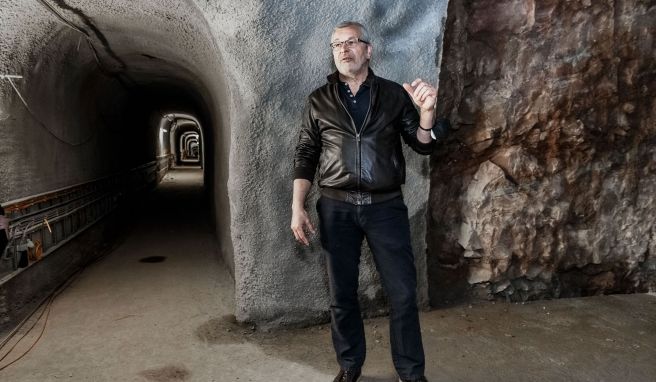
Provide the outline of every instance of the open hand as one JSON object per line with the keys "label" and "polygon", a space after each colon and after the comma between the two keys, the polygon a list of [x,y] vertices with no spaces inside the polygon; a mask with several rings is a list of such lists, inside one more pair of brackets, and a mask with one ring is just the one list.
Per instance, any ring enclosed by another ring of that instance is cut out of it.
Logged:
{"label": "open hand", "polygon": [[315,234],[316,232],[313,226],[310,221],[309,217],[305,209],[299,208],[297,209],[293,209],[292,214],[291,228],[296,240],[301,243],[307,246],[309,245],[309,241],[306,234],[307,233]]}

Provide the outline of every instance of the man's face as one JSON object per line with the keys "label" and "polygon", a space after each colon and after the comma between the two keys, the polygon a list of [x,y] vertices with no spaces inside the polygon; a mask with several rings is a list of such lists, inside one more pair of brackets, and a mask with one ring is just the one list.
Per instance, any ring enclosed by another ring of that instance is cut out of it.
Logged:
{"label": "man's face", "polygon": [[[338,71],[342,74],[351,76],[368,70],[368,64],[371,57],[371,53],[372,49],[370,45],[362,42],[358,42],[350,47],[345,46],[348,44],[342,44],[342,47],[333,50],[333,58]],[[337,42],[341,42],[361,37],[357,28],[349,27],[336,29],[331,38],[331,43]]]}

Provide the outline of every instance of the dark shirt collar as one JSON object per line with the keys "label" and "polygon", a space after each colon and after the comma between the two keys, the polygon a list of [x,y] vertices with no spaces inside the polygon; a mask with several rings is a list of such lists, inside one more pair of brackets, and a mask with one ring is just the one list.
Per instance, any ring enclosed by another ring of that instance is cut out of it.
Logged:
{"label": "dark shirt collar", "polygon": [[[370,88],[371,86],[371,80],[367,80],[361,84],[360,87],[361,88]],[[340,81],[339,83],[345,86],[346,87],[348,87],[348,84],[346,82]]]}
{"label": "dark shirt collar", "polygon": [[[343,81],[340,81],[339,77],[339,73],[340,72],[336,71],[328,76],[327,77],[327,81],[332,84],[335,83],[340,83]],[[372,69],[368,67],[368,75],[363,84],[370,87],[375,77],[375,75]]]}

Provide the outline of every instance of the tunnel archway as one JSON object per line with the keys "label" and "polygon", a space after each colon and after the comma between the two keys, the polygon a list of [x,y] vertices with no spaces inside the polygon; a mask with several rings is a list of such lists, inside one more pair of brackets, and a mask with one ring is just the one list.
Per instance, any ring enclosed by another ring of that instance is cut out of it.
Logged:
{"label": "tunnel archway", "polygon": [[[318,242],[313,248],[298,248],[288,231],[291,193],[291,158],[303,107],[303,97],[325,82],[324,75],[329,74],[327,42],[332,26],[345,19],[355,19],[374,26],[371,33],[378,52],[374,69],[382,76],[400,83],[410,80],[409,74],[433,80],[441,46],[441,26],[447,1],[419,1],[411,7],[393,6],[372,2],[353,8],[330,2],[305,7],[265,1],[183,1],[172,6],[167,0],[127,1],[42,0],[31,2],[9,1],[0,6],[0,66],[4,73],[23,76],[16,86],[31,107],[28,112],[5,79],[0,88],[0,140],[17,149],[5,154],[0,169],[6,177],[0,185],[0,201],[10,201],[62,188],[157,161],[160,168],[171,162],[158,148],[171,131],[158,130],[162,115],[172,111],[196,116],[200,125],[205,183],[220,253],[235,280],[235,316],[241,321],[279,324],[324,321],[328,297]],[[407,178],[414,191],[407,195],[419,271],[420,295],[425,296],[425,203],[428,185],[428,160],[409,156]],[[364,288],[372,312],[380,309],[382,289],[373,275],[374,264],[370,261],[363,266],[368,270]],[[312,193],[309,202],[315,202],[317,193]]]}
{"label": "tunnel archway", "polygon": [[[202,125],[198,118],[190,114],[171,112],[166,112],[161,117],[158,130],[158,158],[168,158],[170,167],[182,165],[184,163],[193,164],[205,169],[205,143]],[[196,159],[192,159],[182,158],[182,152],[190,152],[189,141],[192,137],[197,144],[196,153]]]}
{"label": "tunnel archway", "polygon": [[205,151],[202,125],[197,118],[188,114],[174,113],[170,113],[166,115],[166,117],[173,120],[171,127],[170,144],[174,157],[174,163],[178,165],[182,164],[186,158],[182,158],[182,149],[187,150],[185,137],[195,135],[200,146],[199,150],[200,154],[199,161],[199,165],[204,169],[205,162],[204,155]]}
{"label": "tunnel archway", "polygon": [[[221,51],[201,9],[195,3],[182,3],[175,10],[160,3],[114,2],[109,8],[99,2],[77,3],[65,0],[45,0],[26,4],[11,2],[0,7],[0,14],[7,23],[0,27],[0,74],[17,73],[0,79],[0,140],[15,149],[2,151],[0,203],[13,206],[12,221],[17,229],[22,215],[42,216],[46,211],[31,201],[36,197],[63,204],[74,202],[73,195],[81,192],[79,186],[93,198],[93,189],[118,184],[137,189],[163,178],[173,164],[171,147],[179,146],[179,140],[172,146],[170,137],[190,129],[197,134],[198,165],[203,169],[204,199],[212,220],[222,222],[214,226],[222,251],[230,254],[232,246],[229,239],[229,209],[221,208],[221,214],[214,213],[218,206],[227,205],[228,196],[226,184],[230,134],[225,123],[229,90],[226,82]],[[61,220],[62,234],[58,233],[59,223],[47,216],[53,227],[40,226],[44,241],[44,253],[61,245],[89,224],[76,224],[71,229]],[[66,278],[69,271],[52,267],[41,274],[31,287],[36,294],[51,287],[54,280]],[[2,261],[1,275],[18,272],[11,260]],[[99,219],[115,207],[112,198],[102,210],[92,219]],[[132,171],[136,174],[112,181],[104,180]],[[121,17],[115,17],[118,10],[130,10]],[[117,195],[128,195],[128,189],[117,190]],[[193,150],[188,138],[186,151]],[[56,234],[47,232],[52,227]],[[18,315],[20,309],[12,308]]]}

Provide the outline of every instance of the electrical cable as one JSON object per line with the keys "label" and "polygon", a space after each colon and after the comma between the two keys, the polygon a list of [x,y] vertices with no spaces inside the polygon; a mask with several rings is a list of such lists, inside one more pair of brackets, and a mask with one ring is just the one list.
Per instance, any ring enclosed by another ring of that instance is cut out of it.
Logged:
{"label": "electrical cable", "polygon": [[[101,62],[97,50],[93,44],[91,39],[91,35],[85,30],[66,19],[58,10],[45,0],[36,0],[41,4],[67,26],[76,31],[84,35],[91,50],[92,50],[94,58],[101,72],[111,77],[115,77],[123,86],[127,87],[124,79],[119,76],[119,73],[108,70]],[[122,66],[126,66],[119,58],[114,55],[114,57]],[[132,80],[128,77],[131,82],[135,82]],[[79,50],[79,43],[78,48]]]}
{"label": "electrical cable", "polygon": [[103,259],[108,252],[81,268],[77,271],[46,297],[42,301],[18,326],[4,339],[0,345],[0,352],[7,344],[25,324],[39,309],[45,302],[46,305],[38,317],[32,325],[4,355],[0,358],[0,362],[4,360],[15,348],[21,341],[29,335],[40,320],[45,312],[47,312],[43,326],[39,335],[26,351],[15,359],[4,366],[0,366],[0,371],[2,371],[21,359],[31,351],[41,339],[44,333],[48,322],[51,309],[56,298],[74,282],[85,269]]}
{"label": "electrical cable", "polygon": [[71,22],[66,19],[59,11],[44,0],[36,0],[44,6],[52,13],[61,21],[66,25],[72,29],[78,32],[83,34],[89,38],[89,34],[85,31],[81,29]]}
{"label": "electrical cable", "polygon": [[12,361],[5,365],[0,367],[0,371],[2,371],[24,357],[30,351],[34,348],[41,338],[45,332],[45,328],[47,324],[54,296],[51,296],[46,305],[39,316],[34,323],[23,335],[0,359],[2,361],[13,351],[20,342],[30,334],[33,329],[43,316],[43,315],[47,310],[46,318],[44,322],[43,326],[39,335],[32,345],[22,354],[18,357]]}
{"label": "electrical cable", "polygon": [[[99,198],[94,194],[90,193],[73,199],[76,203],[72,206],[62,203],[55,206],[57,208],[48,207],[47,213],[33,213],[29,221],[16,223],[7,228],[11,237],[24,239],[29,231],[36,226],[47,224],[48,220],[52,221],[73,212],[78,209],[105,198],[111,194],[103,193]],[[28,335],[43,316],[43,312],[50,308],[56,297],[75,281],[76,278],[88,267],[102,260],[107,254],[111,253],[112,247],[101,250],[96,258],[79,269],[58,286],[49,295],[42,299],[40,303],[4,338],[0,344],[0,353],[9,342],[18,332],[35,314],[43,305],[47,301],[47,305],[32,326],[5,355],[0,358],[0,361],[4,360],[14,349],[19,342]],[[131,172],[123,172],[117,175],[122,176],[136,171],[153,167],[155,162],[150,162],[146,164],[132,169]],[[36,240],[34,251],[36,253],[42,251],[42,244]],[[111,178],[107,177],[95,181],[110,179]],[[5,365],[0,370],[4,370],[9,365]],[[28,350],[28,352],[36,345],[34,344]],[[49,312],[46,318],[46,325],[49,316]],[[43,332],[36,341],[38,342]],[[46,329],[44,325],[42,332]],[[56,192],[61,194],[61,190]],[[24,357],[24,354],[18,358]],[[33,202],[30,206],[37,202]]]}
{"label": "electrical cable", "polygon": [[46,302],[46,306],[34,323],[18,341],[0,359],[0,361],[4,360],[25,337],[30,334],[33,329],[43,316],[47,309],[44,325],[40,334],[31,346],[21,355],[10,363],[0,367],[0,371],[5,369],[22,358],[34,348],[44,334],[46,326],[48,322],[51,308],[56,298],[62,293],[89,267],[100,261],[107,255],[112,252],[113,248],[106,248],[97,258],[83,266],[63,282],[41,301],[37,307],[11,331],[9,335],[0,344],[0,352],[7,344],[18,332],[34,315]]}
{"label": "electrical cable", "polygon": [[[5,338],[0,345],[0,350],[6,346],[6,345],[16,334],[25,324],[43,305],[50,296],[50,294],[40,302],[32,311],[32,312],[21,321]],[[4,360],[4,355],[3,358]]]}
{"label": "electrical cable", "polygon": [[[71,29],[84,35],[93,55],[95,62],[102,73],[110,77],[114,77],[125,87],[125,79],[121,78],[119,74],[106,69],[100,60],[98,52],[91,40],[91,36],[88,32],[69,21],[55,8],[45,0],[36,0],[41,4],[49,11],[53,14],[62,22]],[[27,102],[11,78],[7,77],[7,79],[14,90],[27,110],[29,114],[33,117],[37,124],[45,130],[58,141],[67,145],[74,147],[80,146],[85,144],[92,140],[97,134],[97,129],[94,129],[92,133],[86,138],[78,142],[71,142],[61,137],[49,128],[44,122],[40,120],[34,112],[29,106]]]}
{"label": "electrical cable", "polygon": [[55,133],[43,122],[39,119],[30,107],[16,86],[11,78],[5,78],[10,84],[16,93],[26,109],[36,122],[40,126],[48,132],[52,136],[57,140],[65,144],[73,147],[80,146],[89,142],[97,133],[97,129],[93,131],[93,133],[83,140],[79,142],[72,143],[59,136]]}

